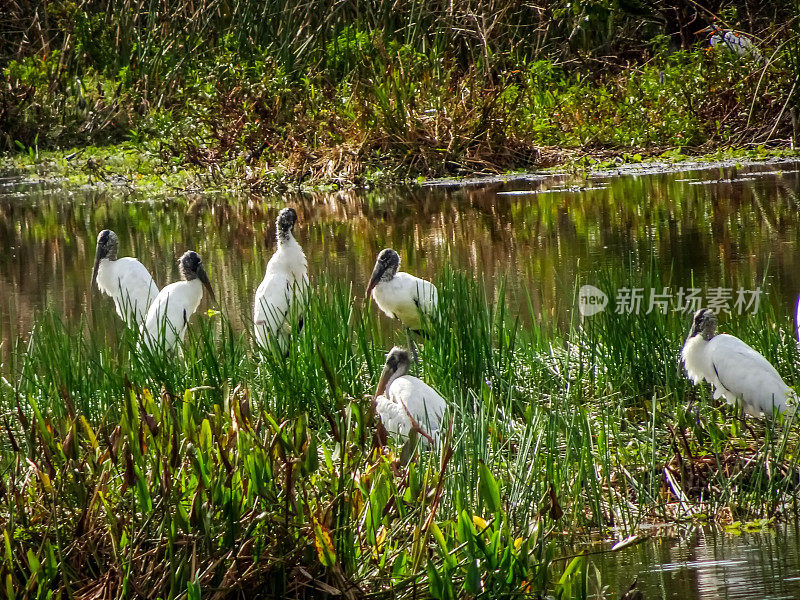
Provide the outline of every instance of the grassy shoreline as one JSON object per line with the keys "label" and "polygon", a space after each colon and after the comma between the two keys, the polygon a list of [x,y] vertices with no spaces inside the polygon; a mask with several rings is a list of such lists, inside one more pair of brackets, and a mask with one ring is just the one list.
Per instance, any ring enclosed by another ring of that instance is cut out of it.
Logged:
{"label": "grassy shoreline", "polygon": [[[296,3],[237,0],[222,12],[216,0],[200,0],[193,12],[185,7],[163,16],[154,5],[136,8],[129,0],[83,0],[68,4],[15,4],[6,42],[0,42],[0,146],[11,164],[23,164],[40,156],[53,160],[56,175],[119,178],[136,183],[158,178],[179,189],[234,185],[256,191],[303,186],[359,186],[536,169],[555,166],[587,168],[596,162],[632,162],[664,154],[675,156],[749,152],[764,155],[791,151],[800,136],[800,14],[795,3],[782,1],[757,9],[734,1],[718,15],[694,5],[685,24],[666,6],[623,7],[595,1],[583,7],[559,0],[540,10],[518,1],[498,5],[481,0],[469,10],[404,0],[394,6],[371,0],[362,8],[315,0],[311,11]],[[711,21],[752,40],[754,51],[739,54],[688,28]],[[32,28],[41,30],[36,43],[18,33]],[[57,159],[77,153],[67,165]],[[53,19],[42,25],[39,12]]]}
{"label": "grassy shoreline", "polygon": [[407,179],[403,173],[389,169],[375,169],[352,179],[337,177],[292,181],[280,175],[254,180],[248,178],[249,168],[241,161],[233,160],[213,171],[162,160],[140,145],[129,143],[108,146],[72,148],[54,151],[50,150],[5,156],[0,162],[0,173],[35,183],[57,182],[67,187],[90,185],[111,185],[148,193],[194,192],[201,191],[249,191],[263,194],[280,193],[288,190],[319,191],[354,188],[378,188],[399,185],[432,185],[485,178],[512,178],[523,173],[535,172],[568,173],[585,176],[598,171],[617,170],[622,173],[639,167],[688,164],[694,165],[751,162],[800,158],[800,152],[790,147],[720,148],[710,152],[693,152],[688,149],[641,149],[635,152],[593,151],[548,149],[546,165],[525,170],[500,173],[476,172],[457,177],[443,174],[439,177]]}

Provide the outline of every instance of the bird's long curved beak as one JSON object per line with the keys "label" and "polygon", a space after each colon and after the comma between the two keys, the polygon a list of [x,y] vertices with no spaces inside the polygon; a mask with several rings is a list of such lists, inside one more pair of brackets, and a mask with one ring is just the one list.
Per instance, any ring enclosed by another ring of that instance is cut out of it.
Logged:
{"label": "bird's long curved beak", "polygon": [[704,28],[695,32],[695,35],[702,33],[708,33],[714,30],[712,26],[708,26]]}
{"label": "bird's long curved beak", "polygon": [[90,289],[95,287],[98,273],[100,260],[102,259],[100,248],[98,247],[93,268],[92,277],[91,282]]}
{"label": "bird's long curved beak", "polygon": [[375,266],[370,278],[366,291],[365,296],[365,303],[369,300],[371,292],[380,280],[386,268],[378,262]]}
{"label": "bird's long curved beak", "polygon": [[197,275],[202,284],[206,288],[210,295],[212,300],[216,303],[215,295],[204,267],[200,264],[197,270]]}
{"label": "bird's long curved beak", "polygon": [[395,370],[390,367],[389,365],[385,365],[380,377],[378,385],[375,393],[373,398],[376,398],[384,393],[386,389],[388,383]]}

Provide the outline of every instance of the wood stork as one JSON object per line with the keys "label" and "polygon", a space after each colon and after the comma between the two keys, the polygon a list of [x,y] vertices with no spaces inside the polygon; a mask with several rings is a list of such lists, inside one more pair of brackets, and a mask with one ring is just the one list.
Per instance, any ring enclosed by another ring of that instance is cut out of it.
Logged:
{"label": "wood stork", "polygon": [[404,454],[415,445],[417,433],[432,445],[437,440],[443,416],[448,406],[441,395],[423,381],[407,374],[411,363],[409,351],[395,346],[386,356],[386,361],[373,399],[372,410],[379,416],[381,424],[388,433],[407,439]]}
{"label": "wood stork", "polygon": [[198,307],[203,295],[203,286],[207,289],[211,297],[215,301],[214,293],[199,255],[193,251],[187,251],[177,260],[182,280],[165,286],[154,300],[148,311],[143,329],[143,341],[151,351],[163,349],[171,351],[183,340],[188,322]]}
{"label": "wood stork", "polygon": [[99,233],[97,238],[96,253],[91,282],[92,288],[96,283],[99,290],[112,298],[118,315],[130,327],[141,328],[149,308],[159,291],[149,271],[136,258],[130,257],[117,258],[119,241],[116,232],[106,229]]}
{"label": "wood stork", "polygon": [[379,253],[366,290],[365,299],[369,298],[371,294],[380,309],[391,318],[397,318],[407,329],[408,341],[416,361],[416,352],[408,332],[412,330],[421,333],[422,325],[422,314],[429,318],[434,314],[438,301],[438,292],[434,284],[404,272],[398,272],[400,261],[399,255],[392,249],[386,248]]}
{"label": "wood stork", "polygon": [[697,33],[707,33],[709,45],[712,48],[719,46],[740,57],[749,57],[757,61],[761,61],[761,54],[750,39],[740,33],[730,30],[726,30],[720,27],[716,23],[712,23],[711,25],[698,31]]}
{"label": "wood stork", "polygon": [[783,414],[797,398],[792,389],[786,385],[777,371],[763,356],[737,337],[726,334],[716,334],[717,318],[711,309],[699,309],[694,316],[690,332],[682,349],[681,356],[688,376],[695,384],[704,379],[714,387],[714,399],[725,398],[729,404],[740,404],[747,413],[758,417],[762,413],[771,418],[774,408]]}
{"label": "wood stork", "polygon": [[267,348],[270,339],[276,340],[281,351],[285,354],[288,350],[288,341],[293,323],[297,323],[298,331],[302,328],[303,322],[302,309],[308,289],[307,260],[301,247],[292,234],[297,220],[297,215],[295,209],[287,207],[281,210],[276,220],[277,249],[268,263],[265,276],[255,293],[253,313],[255,335],[258,345]]}

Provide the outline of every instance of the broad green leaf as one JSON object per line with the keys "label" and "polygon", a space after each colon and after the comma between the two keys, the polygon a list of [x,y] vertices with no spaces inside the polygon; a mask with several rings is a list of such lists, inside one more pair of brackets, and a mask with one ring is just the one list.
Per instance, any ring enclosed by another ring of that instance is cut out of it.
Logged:
{"label": "broad green leaf", "polygon": [[194,421],[192,415],[193,393],[191,389],[186,389],[184,393],[181,415],[181,425],[185,434],[194,430]]}
{"label": "broad green leaf", "polygon": [[306,474],[311,474],[317,471],[319,464],[316,436],[311,436],[308,444],[305,450],[305,454],[303,462],[303,469]]}
{"label": "broad green leaf", "polygon": [[501,507],[500,491],[496,480],[486,464],[482,460],[479,463],[479,490],[480,496],[490,513],[497,513]]}
{"label": "broad green leaf", "polygon": [[483,587],[478,560],[476,559],[470,559],[467,564],[467,572],[464,581],[464,589],[468,594],[477,595],[483,591]]}
{"label": "broad green leaf", "polygon": [[403,579],[406,575],[407,571],[408,559],[406,551],[400,551],[398,555],[393,564],[392,571],[392,578],[395,580],[399,580]]}
{"label": "broad green leaf", "polygon": [[4,558],[6,565],[9,570],[13,570],[13,556],[11,544],[9,535],[7,529],[4,529],[3,534],[4,540],[5,554],[5,558]]}
{"label": "broad green leaf", "polygon": [[52,544],[48,541],[45,547],[46,553],[45,557],[44,570],[48,580],[52,580],[58,573],[58,562],[57,562]]}
{"label": "broad green leaf", "polygon": [[563,584],[577,571],[581,569],[585,561],[585,557],[581,554],[573,559],[567,567],[559,580],[559,584]]}
{"label": "broad green leaf", "polygon": [[447,546],[446,541],[442,532],[438,525],[434,522],[432,522],[429,529],[436,540],[440,550],[440,553],[449,568],[454,569],[457,565],[457,561],[453,553],[450,552]]}
{"label": "broad green leaf", "polygon": [[9,600],[15,600],[16,598],[15,592],[14,590],[13,581],[12,577],[10,573],[7,573],[5,578],[6,588],[6,595]]}
{"label": "broad green leaf", "polygon": [[93,430],[84,416],[81,414],[79,418],[89,440],[91,445],[92,449],[97,450],[99,446],[96,436]]}
{"label": "broad green leaf", "polygon": [[329,532],[325,526],[320,523],[316,517],[312,517],[313,521],[314,535],[314,541],[321,564],[326,567],[330,567],[334,565],[336,561],[336,553]]}
{"label": "broad green leaf", "polygon": [[213,438],[210,425],[208,419],[203,419],[201,426],[199,442],[200,448],[204,455],[204,458],[208,457],[212,447],[213,442]]}
{"label": "broad green leaf", "polygon": [[187,582],[187,596],[188,600],[201,600],[201,590],[199,581],[196,580]]}
{"label": "broad green leaf", "polygon": [[140,508],[146,515],[151,511],[153,507],[151,495],[145,478],[137,469],[136,476],[136,493]]}
{"label": "broad green leaf", "polygon": [[31,572],[31,578],[35,578],[37,574],[41,568],[41,564],[34,553],[32,549],[28,549],[26,554]]}
{"label": "broad green leaf", "polygon": [[443,587],[442,580],[434,564],[428,559],[426,570],[428,576],[429,590],[430,596],[439,600],[443,600]]}
{"label": "broad green leaf", "polygon": [[459,543],[463,543],[467,542],[470,549],[473,547],[474,542],[475,532],[471,517],[466,510],[462,510],[459,516],[456,531],[456,536]]}
{"label": "broad green leaf", "polygon": [[184,506],[183,502],[178,502],[175,513],[175,519],[180,527],[188,534],[191,530],[189,520],[189,516]]}

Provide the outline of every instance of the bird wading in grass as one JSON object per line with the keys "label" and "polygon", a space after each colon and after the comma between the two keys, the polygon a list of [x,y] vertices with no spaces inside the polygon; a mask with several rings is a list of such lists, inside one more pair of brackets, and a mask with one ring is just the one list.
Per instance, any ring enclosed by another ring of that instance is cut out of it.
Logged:
{"label": "bird wading in grass", "polygon": [[716,333],[717,317],[711,309],[700,309],[694,315],[689,333],[681,352],[681,357],[689,378],[696,384],[703,379],[714,387],[714,399],[725,398],[728,403],[741,406],[748,414],[755,416],[765,415],[772,418],[774,411],[784,413],[796,404],[797,398],[795,393],[782,379],[778,372],[763,356],[740,339],[732,335]]}
{"label": "bird wading in grass", "polygon": [[[380,419],[379,438],[386,438],[385,433],[406,440],[402,453],[406,462],[415,446],[419,435],[430,444],[435,444],[438,438],[443,416],[447,407],[444,398],[430,386],[418,378],[407,374],[411,361],[410,353],[403,348],[395,347],[386,355],[386,361],[373,400],[372,409]],[[380,431],[381,426],[385,432]]]}
{"label": "bird wading in grass", "polygon": [[296,210],[287,207],[281,210],[276,220],[277,249],[267,264],[266,273],[255,294],[253,311],[254,331],[256,340],[259,346],[265,348],[269,347],[270,340],[274,340],[282,353],[287,354],[290,333],[295,329],[299,332],[303,325],[303,312],[308,290],[307,260],[301,247],[294,237],[293,233],[297,218]]}
{"label": "bird wading in grass", "polygon": [[160,292],[150,273],[142,263],[133,257],[117,258],[119,242],[117,234],[113,231],[106,229],[98,234],[91,286],[97,285],[98,289],[113,299],[117,313],[128,327],[137,328],[142,327],[150,305]]}
{"label": "bird wading in grass", "polygon": [[183,340],[189,320],[197,309],[203,296],[203,288],[207,289],[210,296],[215,301],[214,293],[200,257],[195,251],[187,251],[177,260],[182,280],[165,286],[154,300],[148,312],[143,330],[143,342],[152,351],[160,350],[173,351]]}
{"label": "bird wading in grass", "polygon": [[423,315],[429,318],[433,316],[438,303],[438,293],[434,284],[404,272],[399,272],[400,260],[399,255],[393,249],[384,249],[379,253],[365,293],[365,299],[368,300],[371,295],[380,309],[388,316],[400,320],[406,330],[409,345],[416,361],[416,352],[410,334],[410,330],[422,334]]}

